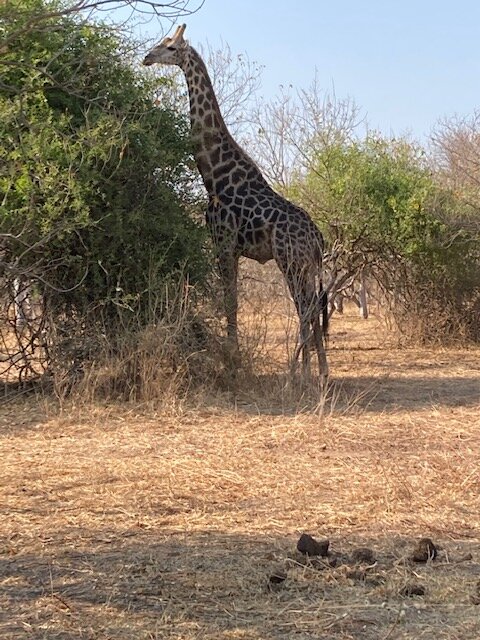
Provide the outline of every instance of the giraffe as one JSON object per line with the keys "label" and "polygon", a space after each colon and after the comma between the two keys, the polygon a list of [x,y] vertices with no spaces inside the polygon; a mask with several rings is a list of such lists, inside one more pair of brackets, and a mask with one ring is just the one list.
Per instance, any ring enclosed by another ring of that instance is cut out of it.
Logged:
{"label": "giraffe", "polygon": [[322,383],[327,381],[328,369],[324,340],[327,336],[328,324],[327,296],[322,284],[323,237],[308,214],[273,190],[255,163],[231,136],[223,119],[206,66],[200,55],[183,37],[186,25],[177,26],[174,36],[165,38],[146,55],[142,64],[149,66],[156,63],[179,66],[185,75],[189,93],[191,133],[195,159],[208,195],[206,219],[216,250],[219,269],[223,286],[228,340],[233,353],[238,354],[237,311],[237,288],[238,266],[240,255],[264,264],[273,258],[282,272],[294,302],[299,319],[300,337],[294,356],[294,364],[302,353],[303,374],[310,375],[310,350],[313,343],[317,354]]}

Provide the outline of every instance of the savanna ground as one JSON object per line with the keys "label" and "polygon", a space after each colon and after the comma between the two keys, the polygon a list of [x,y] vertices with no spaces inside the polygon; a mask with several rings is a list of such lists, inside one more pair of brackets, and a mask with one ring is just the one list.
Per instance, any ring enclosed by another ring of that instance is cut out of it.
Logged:
{"label": "savanna ground", "polygon": [[[253,374],[220,391],[214,385],[182,402],[167,401],[158,408],[127,404],[90,404],[29,396],[3,400],[0,409],[1,503],[0,538],[0,637],[41,639],[227,639],[272,640],[277,638],[380,639],[480,639],[480,351],[476,349],[399,349],[376,316],[363,322],[352,307],[345,315],[333,318],[329,356],[332,378],[326,406],[315,406],[314,392],[301,393],[286,372],[285,325],[292,322],[290,316],[270,314],[261,349],[268,355]],[[294,549],[302,532],[329,539],[332,551],[341,554],[335,567],[306,562]],[[440,548],[438,558],[422,565],[408,561],[418,537],[429,536]],[[356,547],[372,548],[377,562],[355,568],[350,555]],[[425,595],[405,596],[401,589],[412,584],[423,586]],[[277,571],[286,571],[286,579],[276,586],[268,581]],[[243,309],[245,331],[251,331],[252,309]]]}

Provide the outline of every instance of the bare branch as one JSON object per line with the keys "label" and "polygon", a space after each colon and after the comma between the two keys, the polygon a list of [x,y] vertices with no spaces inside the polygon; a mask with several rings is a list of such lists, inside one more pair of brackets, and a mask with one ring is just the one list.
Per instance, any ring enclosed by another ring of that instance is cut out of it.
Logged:
{"label": "bare branch", "polygon": [[347,141],[353,137],[362,120],[359,109],[351,99],[337,99],[335,92],[327,93],[322,90],[316,74],[310,88],[294,90],[292,86],[280,88],[279,94],[269,103],[258,102],[252,111],[249,147],[269,179],[278,186],[287,188],[292,181],[312,168],[317,150],[327,148],[335,142]]}
{"label": "bare branch", "polygon": [[[205,0],[171,0],[167,2],[160,2],[156,0],[71,0],[66,2],[57,9],[49,11],[42,10],[32,15],[31,10],[25,8],[25,13],[29,15],[28,19],[22,26],[10,33],[9,37],[4,39],[0,47],[0,56],[9,53],[11,44],[33,30],[57,28],[56,21],[61,18],[71,16],[79,16],[87,21],[91,21],[97,13],[103,13],[102,17],[107,17],[112,22],[121,20],[121,26],[128,24],[133,20],[139,18],[144,22],[157,19],[160,25],[162,19],[167,20],[172,25],[178,20],[198,12],[204,6]],[[22,11],[17,6],[12,12],[18,22],[22,15]],[[130,9],[130,13],[126,15],[120,10]]]}

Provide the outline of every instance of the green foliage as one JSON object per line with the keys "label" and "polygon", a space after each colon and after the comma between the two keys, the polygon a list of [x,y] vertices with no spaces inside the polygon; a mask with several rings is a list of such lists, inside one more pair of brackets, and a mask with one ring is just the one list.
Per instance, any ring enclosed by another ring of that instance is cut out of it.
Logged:
{"label": "green foliage", "polygon": [[289,194],[312,212],[330,244],[337,240],[346,251],[347,259],[362,261],[371,275],[384,280],[383,285],[390,290],[403,291],[401,299],[405,301],[422,292],[420,296],[430,308],[450,305],[461,313],[473,309],[472,302],[477,299],[480,288],[480,261],[478,237],[461,223],[463,205],[454,192],[440,183],[428,164],[425,152],[420,148],[404,140],[386,140],[372,136],[364,141],[318,146],[310,156],[310,170],[295,182]]}
{"label": "green foliage", "polygon": [[131,44],[108,26],[86,24],[71,16],[38,21],[38,16],[55,10],[57,4],[40,0],[16,0],[0,5],[0,34],[5,45],[0,56],[0,139],[0,233],[13,235],[3,249],[10,263],[20,262],[22,269],[47,284],[55,307],[83,314],[89,309],[101,309],[107,316],[130,304],[146,311],[150,297],[173,273],[182,271],[192,281],[202,280],[207,271],[203,228],[193,220],[200,199],[193,190],[187,122],[181,116],[152,104],[153,84],[132,65]]}
{"label": "green foliage", "polygon": [[306,190],[309,198],[318,204],[317,217],[328,237],[346,242],[355,240],[361,235],[364,243],[374,247],[382,245],[401,255],[410,257],[422,255],[432,247],[442,230],[441,222],[432,214],[430,205],[436,188],[428,170],[423,164],[421,152],[403,141],[386,141],[377,138],[346,145],[340,144],[318,150],[312,159],[311,170],[300,185],[300,192]]}

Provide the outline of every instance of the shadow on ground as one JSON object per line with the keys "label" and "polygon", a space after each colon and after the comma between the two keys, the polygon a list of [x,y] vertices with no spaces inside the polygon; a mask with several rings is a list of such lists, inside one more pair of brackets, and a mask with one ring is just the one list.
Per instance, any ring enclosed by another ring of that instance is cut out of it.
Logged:
{"label": "shadow on ground", "polygon": [[[346,541],[340,551],[346,552],[347,564],[320,570],[287,559],[294,555],[296,538],[236,535],[214,531],[189,534],[135,528],[124,532],[72,530],[65,537],[60,534],[46,537],[34,554],[25,550],[21,537],[8,541],[8,551],[0,557],[0,635],[5,640],[19,637],[38,638],[172,638],[189,640],[195,638],[242,638],[269,640],[276,638],[378,639],[397,629],[394,638],[453,638],[469,640],[480,635],[478,608],[471,601],[475,583],[480,576],[480,565],[474,560],[480,551],[479,545],[447,543],[449,554],[426,566],[409,567],[400,563],[413,541],[404,538],[354,541],[372,545],[379,561],[362,577],[349,575],[351,564],[348,557],[353,541]],[[401,596],[399,590],[412,579],[425,585],[425,596],[413,598]],[[270,587],[269,577],[281,566],[288,570],[285,582]],[[473,559],[459,563],[451,562],[453,555],[473,551]]]}
{"label": "shadow on ground", "polygon": [[412,376],[396,377],[392,374],[385,376],[345,376],[332,380],[330,393],[332,409],[337,402],[339,410],[357,406],[363,410],[375,412],[385,410],[415,410],[437,406],[452,407],[466,407],[478,405],[480,401],[480,377],[444,377]]}
{"label": "shadow on ground", "polygon": [[413,411],[438,407],[473,407],[480,404],[480,377],[445,376],[441,377],[403,374],[397,377],[394,373],[357,376],[339,375],[330,377],[325,403],[321,403],[321,395],[317,380],[307,384],[293,380],[290,375],[274,373],[256,376],[246,384],[239,383],[234,392],[242,408],[249,412],[268,414],[293,414],[304,411],[308,412],[322,407],[327,414],[412,410]]}

